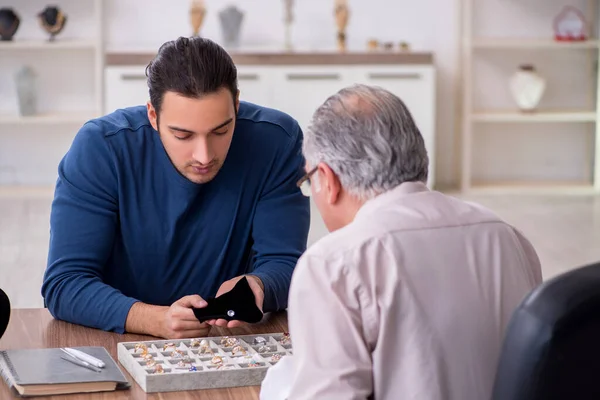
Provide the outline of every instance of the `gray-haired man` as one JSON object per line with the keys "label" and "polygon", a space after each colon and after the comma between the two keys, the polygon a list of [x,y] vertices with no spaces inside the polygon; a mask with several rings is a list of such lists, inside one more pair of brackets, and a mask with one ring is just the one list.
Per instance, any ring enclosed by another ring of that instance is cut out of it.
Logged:
{"label": "gray-haired man", "polygon": [[534,248],[519,232],[482,207],[427,189],[428,157],[422,137],[409,111],[400,99],[384,89],[358,85],[342,90],[328,99],[316,112],[302,144],[308,172],[299,183],[305,193],[312,196],[331,234],[312,246],[301,258],[293,275],[289,300],[289,322],[294,355],[283,359],[269,371],[260,398],[315,399],[379,399],[478,400],[490,397],[503,335],[511,314],[526,294],[541,282],[541,267]]}

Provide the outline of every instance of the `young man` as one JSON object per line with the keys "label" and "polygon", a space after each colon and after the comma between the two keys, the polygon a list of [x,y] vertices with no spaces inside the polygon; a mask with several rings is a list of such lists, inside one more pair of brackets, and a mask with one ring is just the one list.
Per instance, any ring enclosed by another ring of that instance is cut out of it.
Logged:
{"label": "young man", "polygon": [[51,214],[51,233],[48,262],[41,293],[54,318],[109,331],[141,333],[167,338],[197,337],[207,334],[211,324],[235,328],[241,322],[220,320],[201,323],[195,318],[192,308],[206,306],[205,298],[220,295],[230,290],[241,277],[247,276],[258,306],[265,312],[286,309],[290,279],[297,260],[305,249],[309,226],[309,203],[294,183],[301,175],[304,162],[301,153],[302,133],[296,121],[284,113],[239,101],[236,68],[226,51],[209,40],[181,38],[163,45],[147,69],[150,100],[146,106],[127,108],[86,123],[76,136],[70,149],[61,162]]}
{"label": "young man", "polygon": [[301,181],[305,192],[312,196],[331,234],[314,245],[301,257],[292,279],[288,313],[294,356],[285,357],[270,369],[263,384],[262,399],[377,399],[478,400],[490,398],[504,332],[512,313],[527,293],[542,281],[540,264],[534,248],[518,231],[484,208],[427,189],[428,157],[422,137],[409,112],[401,100],[384,89],[356,85],[341,91],[330,98],[316,111],[312,124],[304,139],[303,152],[307,162],[306,175]]}

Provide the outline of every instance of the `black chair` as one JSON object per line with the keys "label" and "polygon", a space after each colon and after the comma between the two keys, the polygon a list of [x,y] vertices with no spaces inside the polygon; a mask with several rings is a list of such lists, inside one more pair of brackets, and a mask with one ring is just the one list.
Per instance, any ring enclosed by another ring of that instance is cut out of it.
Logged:
{"label": "black chair", "polygon": [[11,307],[9,299],[5,292],[0,288],[0,338],[2,337],[8,325],[10,318]]}
{"label": "black chair", "polygon": [[529,294],[513,314],[506,333],[499,361],[493,394],[493,400],[530,400],[569,399],[575,400],[600,399],[600,262],[565,273],[545,282]]}

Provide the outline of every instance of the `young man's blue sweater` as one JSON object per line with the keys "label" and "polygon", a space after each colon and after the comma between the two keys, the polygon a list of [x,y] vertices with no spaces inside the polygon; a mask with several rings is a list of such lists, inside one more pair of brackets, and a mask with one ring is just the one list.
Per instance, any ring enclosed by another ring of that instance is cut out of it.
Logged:
{"label": "young man's blue sweater", "polygon": [[107,116],[86,123],[76,136],[70,149],[61,162],[51,214],[51,232],[48,263],[41,292],[50,311],[56,318],[79,324],[122,333],[130,307],[137,301],[155,305],[169,305],[185,295],[198,294],[204,298],[214,296],[223,281],[250,272],[261,279],[265,288],[264,312],[286,309],[291,275],[298,259],[305,249],[309,226],[309,203],[294,183],[304,174],[301,150],[302,133],[296,121],[284,113],[243,102],[240,106],[230,149],[222,168],[211,182],[197,185],[183,177],[172,164],[156,132],[150,124],[144,106],[119,110]]}

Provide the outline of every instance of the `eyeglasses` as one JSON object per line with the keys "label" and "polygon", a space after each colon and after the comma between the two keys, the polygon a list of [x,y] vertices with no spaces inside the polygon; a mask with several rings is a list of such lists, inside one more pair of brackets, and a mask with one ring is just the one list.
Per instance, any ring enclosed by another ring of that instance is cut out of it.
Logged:
{"label": "eyeglasses", "polygon": [[312,170],[305,174],[302,178],[297,181],[297,185],[300,189],[303,195],[307,197],[310,197],[312,193],[311,189],[310,178],[318,169],[318,167],[314,167]]}

